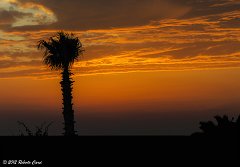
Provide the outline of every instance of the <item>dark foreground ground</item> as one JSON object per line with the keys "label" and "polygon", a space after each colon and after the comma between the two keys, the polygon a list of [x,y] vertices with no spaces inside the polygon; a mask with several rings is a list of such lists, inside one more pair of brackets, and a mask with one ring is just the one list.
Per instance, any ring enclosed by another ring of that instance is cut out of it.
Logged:
{"label": "dark foreground ground", "polygon": [[200,165],[224,165],[228,166],[235,165],[240,165],[239,158],[239,141],[238,137],[185,137],[175,136],[169,137],[165,136],[147,137],[142,136],[134,137],[106,137],[73,137],[75,138],[59,137],[1,137],[2,146],[1,153],[1,161],[6,160],[15,160],[36,161],[41,162],[46,166],[56,165],[58,166],[63,165],[67,166],[74,165],[108,165],[112,166],[121,165],[147,165],[145,166],[154,165],[189,165],[193,166]]}

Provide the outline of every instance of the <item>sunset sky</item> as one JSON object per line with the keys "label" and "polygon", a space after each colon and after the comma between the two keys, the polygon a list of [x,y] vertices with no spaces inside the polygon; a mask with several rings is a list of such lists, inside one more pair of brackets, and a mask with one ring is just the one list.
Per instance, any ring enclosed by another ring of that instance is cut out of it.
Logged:
{"label": "sunset sky", "polygon": [[37,42],[42,39],[46,39],[58,31],[63,30],[76,34],[84,45],[85,51],[79,62],[75,63],[73,68],[74,76],[74,105],[78,134],[158,134],[162,135],[189,134],[197,130],[199,121],[212,119],[216,114],[227,114],[235,117],[240,111],[240,0],[124,0],[120,1],[106,0],[0,0],[0,135],[11,135],[17,133],[17,121],[21,120],[34,126],[45,121],[54,121],[52,133],[57,134],[62,134],[62,121],[60,79],[59,72],[49,70],[42,62],[42,52],[36,49]]}

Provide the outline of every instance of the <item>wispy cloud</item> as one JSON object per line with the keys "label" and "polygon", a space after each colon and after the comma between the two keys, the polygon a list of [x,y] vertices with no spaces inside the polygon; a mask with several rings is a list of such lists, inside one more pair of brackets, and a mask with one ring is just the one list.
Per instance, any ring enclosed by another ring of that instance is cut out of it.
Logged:
{"label": "wispy cloud", "polygon": [[[217,11],[200,15],[196,9],[197,16],[193,14],[196,7],[195,0],[191,7],[189,4],[185,7],[193,9],[184,14],[189,17],[172,17],[160,18],[149,20],[147,24],[131,26],[127,26],[111,28],[95,28],[84,30],[72,30],[82,41],[86,50],[84,57],[73,67],[77,75],[90,75],[102,73],[110,73],[144,71],[175,70],[185,70],[229,68],[238,68],[240,64],[240,23],[239,25],[240,12],[231,6],[233,4],[238,4],[237,1],[211,1],[211,3],[205,3],[205,8],[213,8]],[[24,31],[20,30],[10,31],[0,31],[0,56],[1,54],[0,77],[4,70],[4,77],[28,76],[41,77],[54,76],[54,73],[48,73],[41,63],[42,56],[40,52],[36,50],[36,44],[38,40],[45,39],[53,34],[57,29],[48,28],[37,31]],[[222,6],[231,7],[227,10],[220,12],[218,10],[222,10]],[[13,67],[16,71],[6,70]],[[201,11],[204,5],[201,2]]]}

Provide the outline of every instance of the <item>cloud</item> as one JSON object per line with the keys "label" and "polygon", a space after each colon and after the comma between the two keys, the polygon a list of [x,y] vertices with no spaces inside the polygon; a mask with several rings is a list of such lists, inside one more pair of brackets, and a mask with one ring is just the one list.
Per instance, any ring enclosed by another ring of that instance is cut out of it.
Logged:
{"label": "cloud", "polygon": [[57,21],[57,19],[54,13],[50,10],[44,6],[35,2],[22,2],[18,0],[1,0],[0,3],[0,10],[1,18],[0,25],[4,25],[10,27],[20,27],[27,26],[42,25],[49,24],[53,23]]}
{"label": "cloud", "polygon": [[220,2],[212,5],[213,7],[224,6],[235,5],[239,5],[240,4],[239,0],[221,0],[223,1],[218,1]]}
{"label": "cloud", "polygon": [[49,26],[38,26],[18,27],[14,30],[35,30],[44,28],[51,29],[59,29],[78,30],[101,29],[115,27],[123,27],[143,25],[149,23],[149,21],[158,19],[177,17],[184,15],[190,8],[179,4],[177,5],[166,0],[141,0],[137,1],[133,0],[120,1],[104,0],[73,0],[69,1],[65,0],[58,1],[60,0],[38,0],[42,5],[47,7],[56,14],[58,18],[58,22]]}
{"label": "cloud", "polygon": [[190,11],[185,15],[181,18],[192,18],[202,16],[206,16],[219,14],[227,12],[235,11],[239,10],[240,6],[240,4],[238,0],[177,0],[175,0],[180,2],[178,3],[184,3],[191,6],[192,10]]}
{"label": "cloud", "polygon": [[12,24],[15,20],[15,17],[23,17],[24,15],[23,13],[15,11],[10,11],[0,10],[0,23],[1,27],[3,25],[8,25]]}
{"label": "cloud", "polygon": [[[239,2],[236,0],[213,0],[209,1],[189,0],[141,0],[137,1],[133,0],[118,1],[106,0],[70,0],[72,1],[64,0],[40,0],[36,2],[36,0],[17,0],[18,4],[26,4],[24,5],[18,5],[20,11],[25,10],[24,6],[30,8],[37,8],[36,20],[28,23],[32,25],[25,26],[5,28],[6,31],[24,31],[29,30],[33,31],[45,29],[52,29],[79,30],[102,29],[145,25],[152,21],[158,21],[173,18],[179,18],[186,19],[211,15],[214,15],[239,10],[240,6]],[[21,23],[14,23],[17,25],[26,24],[26,19],[22,19]],[[3,0],[7,2],[11,0]],[[40,15],[41,17],[37,19]]]}
{"label": "cloud", "polygon": [[[129,1],[127,6],[126,1],[122,2],[111,1],[108,5],[108,0],[94,1],[71,1],[71,3],[63,0],[58,2],[54,0],[50,1],[40,0],[39,4],[46,7],[58,16],[58,22],[46,27],[37,26],[39,31],[30,26],[23,26],[22,29],[12,29],[8,31],[0,31],[0,59],[2,62],[2,71],[4,68],[15,68],[24,66],[25,69],[35,67],[34,72],[30,76],[42,76],[47,77],[47,70],[41,63],[42,55],[36,48],[36,43],[41,39],[46,39],[60,29],[66,29],[75,33],[81,40],[84,45],[86,51],[80,62],[76,64],[73,70],[78,75],[90,75],[102,73],[132,72],[139,71],[144,72],[148,71],[171,70],[186,70],[207,69],[238,68],[240,63],[240,50],[239,45],[240,33],[240,24],[238,24],[240,16],[239,7],[237,1],[217,0],[206,1],[188,0],[183,2],[182,0],[176,1],[172,0],[168,2],[171,7],[169,12],[177,8],[181,14],[177,12],[172,15],[167,12],[150,10],[154,8],[154,5],[161,6],[159,1],[150,1],[155,5],[149,4],[149,1],[139,1],[138,6],[134,5],[137,1]],[[13,76],[20,75],[21,72],[10,73],[4,73],[4,76]],[[22,0],[18,3],[33,3],[34,1],[26,0]],[[131,10],[134,17],[126,18]],[[11,21],[11,16],[4,22]]]}

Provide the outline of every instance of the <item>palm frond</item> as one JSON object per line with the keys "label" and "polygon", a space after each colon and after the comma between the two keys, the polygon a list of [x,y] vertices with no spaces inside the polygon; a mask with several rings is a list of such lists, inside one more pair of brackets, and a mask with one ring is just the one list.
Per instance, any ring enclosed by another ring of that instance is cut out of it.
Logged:
{"label": "palm frond", "polygon": [[65,68],[71,68],[72,64],[76,61],[77,61],[84,51],[83,46],[78,37],[77,37],[73,34],[64,33],[62,31],[57,33],[52,37],[50,37],[47,41],[43,40],[39,41],[37,45],[38,49],[44,50],[43,61],[43,63],[53,70],[59,70]]}

